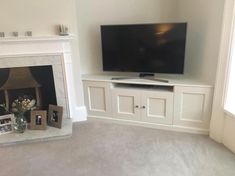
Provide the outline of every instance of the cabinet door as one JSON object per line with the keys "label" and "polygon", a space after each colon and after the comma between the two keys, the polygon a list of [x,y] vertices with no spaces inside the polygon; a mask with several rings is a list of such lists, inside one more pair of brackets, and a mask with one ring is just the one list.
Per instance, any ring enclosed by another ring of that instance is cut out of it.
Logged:
{"label": "cabinet door", "polygon": [[212,95],[212,88],[204,88],[190,87],[186,87],[176,86],[175,88],[175,92],[174,113],[174,125],[181,126],[197,128],[208,129],[211,115]]}
{"label": "cabinet door", "polygon": [[84,81],[84,89],[85,103],[87,108],[88,114],[88,115],[99,116],[103,116],[110,117],[112,113],[111,112],[111,100],[110,85],[109,83],[89,81]]}
{"label": "cabinet door", "polygon": [[140,95],[139,91],[135,90],[123,89],[113,89],[112,92],[112,102],[113,114],[113,118],[117,118],[129,120],[140,120],[140,108],[139,110],[140,104]]}
{"label": "cabinet door", "polygon": [[142,102],[141,108],[142,112],[142,121],[154,123],[164,124],[168,124],[169,125],[173,123],[173,92],[155,91],[145,91],[143,92],[142,93],[142,98],[141,102]]}

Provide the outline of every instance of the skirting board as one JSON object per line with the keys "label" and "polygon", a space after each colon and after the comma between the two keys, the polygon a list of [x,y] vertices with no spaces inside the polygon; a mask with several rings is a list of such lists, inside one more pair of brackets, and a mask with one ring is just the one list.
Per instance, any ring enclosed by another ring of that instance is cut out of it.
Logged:
{"label": "skirting board", "polygon": [[92,116],[88,116],[89,119],[103,120],[108,120],[108,121],[126,125],[132,125],[145,127],[157,129],[172,131],[181,132],[196,134],[210,135],[209,134],[209,130],[203,129],[194,128],[179,126],[174,125],[170,125],[156,124],[145,122],[131,121],[129,120],[117,119],[105,117]]}
{"label": "skirting board", "polygon": [[84,106],[80,106],[82,107],[76,107],[74,115],[74,117],[72,117],[72,121],[75,122],[80,122],[88,120],[87,119],[87,114],[86,107]]}

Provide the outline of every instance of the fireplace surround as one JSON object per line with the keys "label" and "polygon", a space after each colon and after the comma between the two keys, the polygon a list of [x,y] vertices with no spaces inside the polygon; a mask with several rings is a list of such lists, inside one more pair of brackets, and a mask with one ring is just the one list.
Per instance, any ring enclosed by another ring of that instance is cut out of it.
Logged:
{"label": "fireplace surround", "polygon": [[13,68],[24,67],[47,66],[51,66],[53,71],[55,89],[57,104],[58,105],[63,107],[64,127],[61,131],[57,131],[51,128],[44,133],[40,132],[32,132],[23,136],[6,135],[0,136],[0,145],[7,145],[13,143],[28,141],[40,140],[56,139],[61,137],[70,136],[72,132],[72,122],[71,118],[73,118],[76,112],[76,105],[73,74],[72,65],[71,42],[73,38],[69,36],[65,37],[59,37],[36,37],[28,38],[6,39],[0,39],[0,68]]}

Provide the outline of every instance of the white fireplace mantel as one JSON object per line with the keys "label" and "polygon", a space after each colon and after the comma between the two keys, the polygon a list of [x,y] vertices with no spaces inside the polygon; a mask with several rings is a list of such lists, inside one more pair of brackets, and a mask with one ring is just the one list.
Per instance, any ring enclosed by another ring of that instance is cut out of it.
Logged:
{"label": "white fireplace mantel", "polygon": [[[63,65],[63,71],[65,75],[66,92],[68,99],[69,114],[69,118],[73,118],[76,113],[76,101],[75,97],[76,97],[75,93],[73,71],[72,66],[72,62],[71,41],[73,40],[73,36],[67,36],[63,37],[57,36],[52,36],[48,37],[28,37],[8,38],[4,38],[0,39],[0,61],[4,59],[4,62],[7,62],[7,58],[19,58],[28,57],[33,56],[31,57],[44,56],[60,56],[61,60],[61,64]],[[4,65],[0,65],[1,68],[7,67],[9,65],[4,63]],[[22,60],[27,66],[27,60]],[[21,62],[18,66],[22,66]]]}
{"label": "white fireplace mantel", "polygon": [[0,57],[17,57],[21,55],[32,55],[36,54],[38,55],[42,54],[43,55],[47,54],[64,53],[71,53],[70,41],[73,40],[73,36],[67,36],[63,37],[59,36],[49,36],[47,37],[32,37],[4,38],[0,39]]}

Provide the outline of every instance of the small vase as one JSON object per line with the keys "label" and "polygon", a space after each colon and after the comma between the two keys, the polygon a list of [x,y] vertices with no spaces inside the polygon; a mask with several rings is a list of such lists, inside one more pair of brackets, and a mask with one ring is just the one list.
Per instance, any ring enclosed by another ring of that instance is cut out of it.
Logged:
{"label": "small vase", "polygon": [[23,113],[19,113],[21,114],[16,115],[15,123],[14,125],[14,129],[16,133],[24,133],[26,129],[27,125],[27,122],[25,117]]}

